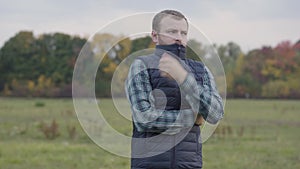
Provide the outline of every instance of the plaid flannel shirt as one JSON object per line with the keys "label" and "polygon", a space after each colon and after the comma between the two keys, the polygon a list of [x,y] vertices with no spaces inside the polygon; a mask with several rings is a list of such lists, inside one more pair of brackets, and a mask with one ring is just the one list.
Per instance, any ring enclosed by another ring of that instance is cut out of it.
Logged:
{"label": "plaid flannel shirt", "polygon": [[198,112],[201,115],[205,115],[206,119],[205,120],[210,123],[216,123],[223,118],[224,113],[222,99],[218,92],[212,75],[209,70],[205,67],[207,78],[210,83],[203,83],[207,85],[198,85],[192,73],[189,73],[183,83],[179,85],[180,90],[192,109],[172,110],[159,110],[154,107],[154,98],[152,94],[152,88],[146,66],[142,60],[136,59],[132,64],[129,71],[125,87],[127,97],[131,105],[132,116],[134,124],[138,131],[143,132],[164,132],[167,134],[174,134],[179,132],[183,128],[187,128],[193,126]]}

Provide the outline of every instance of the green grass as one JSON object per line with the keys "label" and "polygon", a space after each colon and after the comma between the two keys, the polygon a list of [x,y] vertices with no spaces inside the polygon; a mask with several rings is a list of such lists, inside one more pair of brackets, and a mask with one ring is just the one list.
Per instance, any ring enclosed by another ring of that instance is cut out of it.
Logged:
{"label": "green grass", "polygon": [[[0,168],[5,169],[32,168],[30,169],[51,168],[76,169],[117,169],[128,169],[130,165],[130,159],[114,155],[99,147],[84,133],[76,117],[71,99],[38,99],[0,98]],[[239,169],[243,168],[252,169],[280,169],[284,168],[289,169],[300,168],[300,147],[299,143],[300,137],[299,131],[300,123],[300,101],[272,100],[227,100],[225,111],[225,116],[214,135],[203,144],[203,155],[204,169]],[[131,123],[123,117],[119,115],[113,105],[112,101],[108,99],[100,99],[100,109],[104,116],[112,127],[119,132],[127,136],[131,136]],[[54,139],[46,139],[44,134],[40,129],[42,123],[50,125],[53,120],[57,121],[59,136]],[[126,100],[119,100],[118,104],[124,113],[130,110],[126,106]],[[76,127],[75,137],[71,138],[69,135],[68,127]]]}

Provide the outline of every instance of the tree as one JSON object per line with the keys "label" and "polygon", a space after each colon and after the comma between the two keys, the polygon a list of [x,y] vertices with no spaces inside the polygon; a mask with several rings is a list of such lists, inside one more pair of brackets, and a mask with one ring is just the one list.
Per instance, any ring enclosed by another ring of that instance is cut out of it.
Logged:
{"label": "tree", "polygon": [[155,48],[155,46],[152,41],[152,38],[149,36],[145,36],[147,37],[143,37],[137,38],[132,40],[131,45],[132,43],[131,48],[130,54],[131,53],[132,53],[142,50],[150,48]]}
{"label": "tree", "polygon": [[[1,69],[1,75],[3,79],[7,82],[11,82],[13,78],[28,78],[34,78],[34,74],[35,65],[33,64],[36,60],[36,54],[35,56],[36,51],[35,40],[32,32],[23,31],[18,33],[13,37],[8,40],[1,49],[0,55]],[[34,60],[30,57],[34,55]],[[28,66],[28,63],[32,64],[32,66]],[[3,82],[0,86],[4,87],[3,86]]]}
{"label": "tree", "polygon": [[[72,37],[68,35],[60,33],[49,34],[45,34],[35,37],[32,32],[22,31],[15,35],[15,36],[8,40],[0,50],[0,69],[1,73],[0,84],[0,89],[6,88],[6,92],[13,88],[12,95],[27,95],[26,93],[32,92],[33,84],[38,84],[38,80],[41,75],[45,76],[46,79],[50,79],[56,86],[60,86],[71,83],[74,64],[77,56],[81,48],[86,41],[87,40],[77,37]],[[18,88],[12,84],[15,79],[19,83]],[[45,88],[40,90],[49,90]],[[43,91],[42,93],[47,93]]]}
{"label": "tree", "polygon": [[[91,43],[93,52],[94,52],[95,57],[99,60],[101,60],[96,77],[96,92],[98,96],[104,96],[106,97],[111,95],[110,90],[111,92],[111,81],[114,74],[118,66],[130,53],[132,48],[131,47],[131,40],[122,36],[115,36],[111,34],[96,34],[92,40]],[[117,84],[123,84],[124,82],[123,78],[119,78]],[[123,89],[124,87],[120,86],[119,87]]]}

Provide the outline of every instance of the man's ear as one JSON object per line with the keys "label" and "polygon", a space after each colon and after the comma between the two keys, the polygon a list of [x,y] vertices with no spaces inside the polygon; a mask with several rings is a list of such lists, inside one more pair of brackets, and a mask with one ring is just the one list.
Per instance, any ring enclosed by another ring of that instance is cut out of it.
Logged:
{"label": "man's ear", "polygon": [[157,32],[153,30],[151,34],[152,40],[155,44],[158,43],[158,36]]}

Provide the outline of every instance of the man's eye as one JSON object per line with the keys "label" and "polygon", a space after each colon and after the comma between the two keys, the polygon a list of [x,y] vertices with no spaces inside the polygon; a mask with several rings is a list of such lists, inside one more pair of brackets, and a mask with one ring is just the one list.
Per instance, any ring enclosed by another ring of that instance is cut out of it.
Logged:
{"label": "man's eye", "polygon": [[187,32],[181,32],[182,35],[187,35]]}
{"label": "man's eye", "polygon": [[175,30],[172,30],[168,31],[168,33],[171,33],[174,34],[178,32]]}

